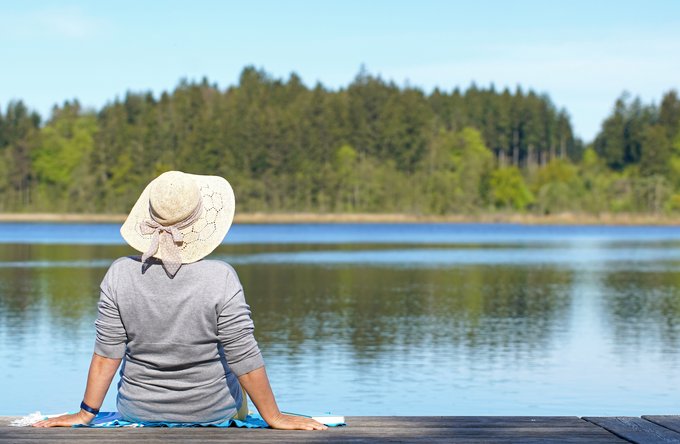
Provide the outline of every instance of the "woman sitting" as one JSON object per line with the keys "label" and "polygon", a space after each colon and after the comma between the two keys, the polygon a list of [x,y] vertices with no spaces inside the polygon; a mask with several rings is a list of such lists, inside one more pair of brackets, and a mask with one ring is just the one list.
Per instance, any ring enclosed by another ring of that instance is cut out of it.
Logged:
{"label": "woman sitting", "polygon": [[230,184],[222,177],[194,175],[173,171],[162,174],[146,187],[121,228],[122,237],[143,256],[118,258],[109,268],[102,282],[96,324],[96,340],[83,401],[80,412],[37,422],[36,427],[70,426],[76,424],[88,424],[97,414],[116,371],[122,361],[117,399],[117,411],[128,421],[216,424],[232,418],[244,419],[248,412],[247,393],[265,421],[273,428],[319,430],[327,427],[309,418],[283,414],[279,411],[267,377],[263,359],[254,336],[250,310],[236,272],[226,262],[202,259],[222,243],[233,219],[235,199]]}

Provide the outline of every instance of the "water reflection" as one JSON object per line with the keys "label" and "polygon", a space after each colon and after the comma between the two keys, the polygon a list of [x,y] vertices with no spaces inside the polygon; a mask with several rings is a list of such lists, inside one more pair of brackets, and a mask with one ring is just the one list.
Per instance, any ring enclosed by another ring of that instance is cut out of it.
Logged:
{"label": "water reflection", "polygon": [[[350,414],[642,414],[672,406],[680,391],[670,380],[680,364],[680,274],[676,272],[677,254],[658,242],[628,244],[623,240],[613,244],[587,243],[512,245],[427,245],[358,244],[224,245],[214,255],[234,262],[253,310],[257,333],[278,395],[287,401],[288,409],[321,411],[330,408]],[[35,409],[63,411],[79,401],[92,348],[99,284],[111,260],[133,252],[125,246],[69,245],[3,245],[0,251],[0,390],[13,400],[0,404],[0,414],[23,414]],[[111,391],[104,408],[114,408]],[[404,263],[404,256],[419,259]]]}
{"label": "water reflection", "polygon": [[[490,267],[480,266],[446,269],[436,268],[334,267],[315,266],[246,264],[236,266],[253,309],[260,341],[277,349],[294,351],[311,338],[317,341],[347,342],[359,357],[388,351],[396,344],[406,347],[445,344],[461,345],[472,350],[502,348],[514,344],[518,348],[541,349],[540,344],[548,340],[554,323],[564,317],[569,303],[567,290],[572,272],[547,268]],[[96,259],[119,252],[106,247],[71,249],[44,245],[36,249],[19,246],[16,258],[29,264],[35,260],[53,265],[48,267],[24,267],[0,268],[0,314],[8,330],[14,337],[20,326],[33,322],[37,314],[52,327],[66,331],[84,325],[95,317],[99,283],[110,260]],[[92,261],[77,261],[78,266],[61,266],[77,254],[94,256]]]}
{"label": "water reflection", "polygon": [[398,269],[375,267],[330,267],[241,265],[237,268],[252,306],[260,340],[266,344],[294,355],[296,349],[312,338],[320,343],[347,342],[359,360],[370,362],[390,353],[396,347],[465,347],[469,353],[477,353],[491,357],[493,350],[504,350],[510,347],[519,352],[527,350],[541,351],[549,340],[556,323],[564,323],[569,303],[567,289],[571,278],[570,274],[548,269],[535,270],[518,268],[472,267],[448,269]]}
{"label": "water reflection", "polygon": [[668,358],[679,360],[680,338],[680,272],[668,270],[647,272],[632,271],[627,273],[608,274],[605,278],[605,290],[602,296],[606,307],[605,315],[615,337],[627,338],[626,343],[614,342],[617,354],[627,356],[634,354],[637,349],[647,346],[649,351],[654,351],[662,354]]}

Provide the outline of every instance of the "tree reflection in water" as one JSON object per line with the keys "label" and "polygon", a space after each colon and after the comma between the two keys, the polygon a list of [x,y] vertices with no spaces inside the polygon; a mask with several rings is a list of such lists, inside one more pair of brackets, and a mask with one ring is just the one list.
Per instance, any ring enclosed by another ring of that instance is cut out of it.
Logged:
{"label": "tree reflection in water", "polygon": [[[606,405],[631,405],[616,397],[624,385],[632,392],[638,379],[649,380],[653,373],[671,374],[680,359],[680,277],[669,260],[644,263],[603,261],[551,263],[450,263],[422,261],[416,264],[390,263],[286,262],[287,254],[342,252],[344,256],[369,250],[387,254],[398,249],[418,248],[422,255],[454,247],[340,244],[334,245],[240,245],[220,247],[216,255],[232,261],[243,283],[256,325],[256,334],[280,394],[299,408],[325,409],[326,394],[339,406],[355,406],[353,414],[412,414],[411,409],[394,406],[404,398],[408,404],[427,395],[431,410],[419,410],[418,414],[586,414],[581,405],[601,406],[591,413],[604,414]],[[100,280],[114,258],[133,253],[126,246],[4,245],[0,250],[0,373],[5,377],[3,391],[27,385],[21,378],[46,377],[43,369],[65,383],[53,393],[55,410],[60,408],[64,396],[79,396],[92,346]],[[635,395],[636,401],[660,406],[674,389],[658,380],[659,387]],[[37,387],[16,405],[33,408],[31,397],[43,396]],[[490,247],[466,245],[455,248],[458,255],[465,251]],[[295,382],[309,379],[320,381],[313,387]],[[250,259],[274,257],[270,253],[280,254],[275,261]],[[626,249],[608,252],[625,258]],[[610,414],[639,413],[611,409]],[[610,369],[623,380],[609,378]],[[116,395],[108,396],[109,409]],[[594,332],[602,337],[582,337]],[[518,247],[504,246],[518,254]],[[590,378],[597,387],[586,386]],[[597,343],[588,352],[588,342]],[[495,258],[504,251],[495,249]]]}

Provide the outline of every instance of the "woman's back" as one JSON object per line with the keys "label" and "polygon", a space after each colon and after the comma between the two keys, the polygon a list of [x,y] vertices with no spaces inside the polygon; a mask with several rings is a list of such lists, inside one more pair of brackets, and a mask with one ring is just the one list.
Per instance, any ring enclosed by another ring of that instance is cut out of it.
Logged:
{"label": "woman's back", "polygon": [[106,357],[116,358],[125,357],[121,373],[117,404],[120,413],[131,420],[189,422],[219,422],[234,416],[242,399],[237,377],[263,365],[261,354],[253,335],[253,325],[240,282],[233,268],[222,261],[204,260],[185,265],[171,280],[160,264],[146,264],[143,274],[141,262],[136,258],[121,258],[113,263],[102,282],[95,352]]}
{"label": "woman's back", "polygon": [[102,281],[97,322],[97,335],[85,392],[79,412],[38,421],[36,427],[66,426],[90,423],[98,413],[116,371],[122,363],[117,403],[119,413],[129,421],[215,423],[247,415],[247,403],[242,402],[242,387],[251,397],[262,417],[271,427],[285,429],[324,429],[323,425],[309,418],[281,413],[275,400],[258,346],[253,335],[253,325],[240,282],[232,267],[221,261],[202,260],[222,242],[233,220],[235,197],[230,184],[223,177],[187,174],[179,171],[170,171],[162,174],[146,186],[121,228],[121,234],[127,243],[142,254],[141,258],[120,258],[112,264]]}

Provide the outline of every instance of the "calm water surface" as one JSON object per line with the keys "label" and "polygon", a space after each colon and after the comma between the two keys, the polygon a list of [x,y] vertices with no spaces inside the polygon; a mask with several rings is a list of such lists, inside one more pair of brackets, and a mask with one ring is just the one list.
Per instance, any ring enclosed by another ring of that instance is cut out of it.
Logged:
{"label": "calm water surface", "polygon": [[[537,227],[472,224],[377,225],[329,224],[325,225],[246,225],[233,227],[225,243],[212,256],[232,263],[241,277],[256,325],[256,332],[279,403],[284,410],[306,412],[328,411],[349,415],[627,415],[680,413],[680,404],[680,227]],[[117,225],[57,224],[0,224],[0,415],[25,414],[37,410],[49,413],[76,410],[81,399],[93,345],[98,285],[112,259],[133,253],[120,239]],[[115,410],[115,383],[103,407]]]}

